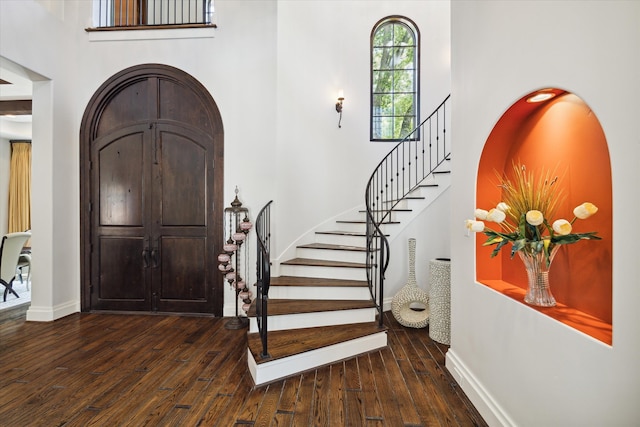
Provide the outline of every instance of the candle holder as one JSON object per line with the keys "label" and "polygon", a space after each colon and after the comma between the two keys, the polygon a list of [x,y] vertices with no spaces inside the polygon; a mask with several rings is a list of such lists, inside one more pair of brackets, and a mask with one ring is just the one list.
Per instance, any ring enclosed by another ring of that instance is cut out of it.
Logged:
{"label": "candle holder", "polygon": [[[219,267],[219,271],[223,274],[225,279],[235,291],[235,317],[228,320],[225,324],[225,328],[230,329],[240,329],[248,326],[248,319],[246,315],[252,301],[251,298],[252,294],[241,275],[241,259],[240,255],[244,244],[253,225],[248,218],[248,209],[242,206],[238,198],[238,189],[236,186],[235,193],[235,198],[229,207],[225,208],[225,218],[228,222],[229,226],[229,237],[223,245],[223,253],[218,255]],[[240,314],[239,309],[245,312],[244,316]],[[242,300],[242,307],[239,306],[239,300]]]}

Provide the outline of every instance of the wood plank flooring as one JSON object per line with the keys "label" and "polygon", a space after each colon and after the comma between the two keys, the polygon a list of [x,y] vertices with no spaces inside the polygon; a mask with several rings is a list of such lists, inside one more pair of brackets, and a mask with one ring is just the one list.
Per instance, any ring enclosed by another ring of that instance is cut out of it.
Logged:
{"label": "wood plank flooring", "polygon": [[427,329],[404,328],[387,312],[385,321],[390,345],[386,348],[254,389],[246,363],[246,330],[228,330],[224,328],[225,319],[217,318],[139,315],[75,314],[59,320],[45,323],[27,322],[23,318],[7,320],[0,324],[0,426],[10,426],[383,426],[486,426],[484,422],[444,367],[444,357],[448,347],[429,340]]}

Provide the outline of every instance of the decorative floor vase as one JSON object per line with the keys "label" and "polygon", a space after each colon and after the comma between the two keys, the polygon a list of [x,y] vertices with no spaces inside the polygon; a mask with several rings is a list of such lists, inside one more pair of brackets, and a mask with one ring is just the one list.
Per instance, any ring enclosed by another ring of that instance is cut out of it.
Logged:
{"label": "decorative floor vase", "polygon": [[547,263],[544,252],[536,254],[526,253],[522,251],[517,252],[525,266],[528,278],[528,288],[524,300],[528,304],[536,306],[549,307],[555,306],[556,302],[550,289],[549,276],[549,271],[554,257],[559,247],[555,246],[551,251],[549,257],[549,262]]}
{"label": "decorative floor vase", "polygon": [[450,345],[451,301],[450,272],[450,259],[446,258],[437,258],[430,261],[429,270],[429,281],[430,285],[429,292],[429,337],[433,340],[442,344]]}
{"label": "decorative floor vase", "polygon": [[415,255],[416,239],[411,237],[408,241],[409,261],[409,272],[406,285],[393,297],[391,305],[393,315],[400,324],[406,327],[419,328],[423,328],[427,326],[429,322],[429,297],[426,291],[418,287],[415,274]]}

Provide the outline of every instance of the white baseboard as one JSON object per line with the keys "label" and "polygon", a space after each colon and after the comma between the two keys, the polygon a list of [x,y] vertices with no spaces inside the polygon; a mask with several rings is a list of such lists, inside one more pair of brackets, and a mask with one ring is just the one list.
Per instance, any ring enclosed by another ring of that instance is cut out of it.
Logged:
{"label": "white baseboard", "polygon": [[464,363],[457,355],[451,347],[446,354],[446,361],[445,365],[470,400],[490,427],[514,427],[517,425],[492,397],[491,395],[477,379]]}
{"label": "white baseboard", "polygon": [[72,301],[74,300],[61,304],[59,304],[53,307],[43,306],[35,306],[32,304],[28,310],[26,316],[26,321],[35,321],[44,322],[53,321],[74,313],[80,312],[80,305],[79,301]]}

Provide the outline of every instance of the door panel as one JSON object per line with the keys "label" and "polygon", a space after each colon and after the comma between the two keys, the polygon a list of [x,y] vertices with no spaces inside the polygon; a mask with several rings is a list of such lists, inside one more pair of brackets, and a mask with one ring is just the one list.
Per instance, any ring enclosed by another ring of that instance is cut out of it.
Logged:
{"label": "door panel", "polygon": [[93,290],[91,296],[92,308],[98,310],[110,310],[145,311],[151,309],[151,276],[147,269],[150,262],[149,241],[149,215],[145,210],[145,189],[150,185],[151,171],[149,163],[152,135],[145,123],[120,130],[97,139],[92,147],[91,156],[93,190],[97,200],[92,210],[94,225],[92,235],[92,284]]}
{"label": "door panel", "polygon": [[[206,192],[207,174],[206,164],[208,155],[201,145],[191,138],[173,132],[181,130],[176,128],[172,131],[165,127],[166,131],[160,130],[160,135],[162,159],[160,168],[161,174],[162,226],[206,226],[206,214],[207,196]],[[181,131],[186,134],[186,129]]]}
{"label": "door panel", "polygon": [[207,261],[206,238],[191,238],[166,236],[161,239],[161,255],[160,268],[162,277],[157,291],[160,299],[158,303],[160,310],[166,309],[166,305],[172,303],[186,308],[193,305],[205,304],[209,293],[206,283],[206,269],[201,268]]}
{"label": "door panel", "polygon": [[[98,289],[98,301],[103,302],[110,300],[117,300],[131,303],[142,302],[148,297],[145,287],[145,270],[140,260],[145,244],[144,239],[137,237],[128,238],[124,237],[120,238],[104,237],[100,239],[99,248],[101,270]],[[112,255],[118,253],[118,258]]]}
{"label": "door panel", "polygon": [[211,137],[186,125],[158,123],[156,130],[158,149],[156,153],[158,165],[154,167],[154,222],[152,236],[159,236],[159,269],[153,271],[153,293],[156,298],[154,305],[158,311],[170,311],[199,312],[206,311],[214,294],[214,288],[209,285],[219,278],[215,256],[214,228],[208,226],[207,218],[213,214],[207,191],[213,180],[213,152],[204,148],[212,146]]}
{"label": "door panel", "polygon": [[141,226],[143,222],[143,177],[141,173],[143,169],[143,132],[132,133],[108,142],[105,146],[99,148],[97,155],[97,161],[100,172],[99,179],[100,201],[99,206],[100,218],[99,225],[104,226]]}

